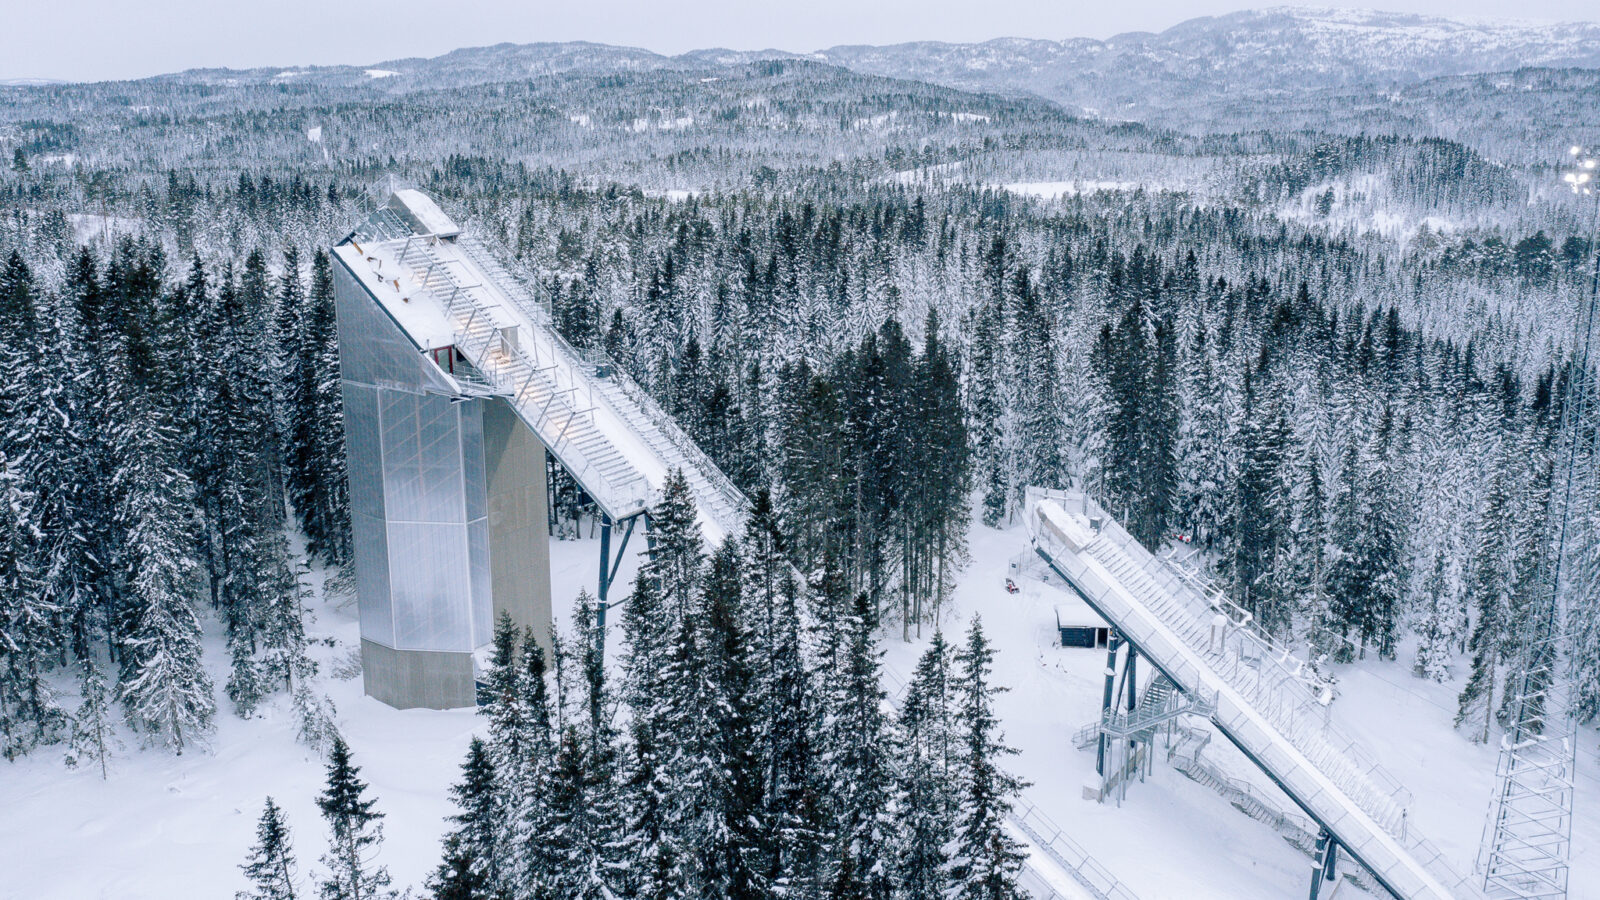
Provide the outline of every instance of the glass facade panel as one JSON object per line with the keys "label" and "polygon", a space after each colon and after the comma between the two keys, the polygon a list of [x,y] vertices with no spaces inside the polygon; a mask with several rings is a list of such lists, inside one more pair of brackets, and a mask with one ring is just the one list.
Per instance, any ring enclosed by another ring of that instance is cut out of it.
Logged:
{"label": "glass facade panel", "polygon": [[384,500],[387,518],[392,521],[465,523],[465,506],[460,434],[459,406],[446,397],[385,390],[380,397],[382,431]]}
{"label": "glass facade panel", "polygon": [[458,404],[460,423],[460,451],[463,464],[462,475],[465,491],[465,516],[468,522],[487,516],[487,504],[483,417],[483,402]]}
{"label": "glass facade panel", "polygon": [[366,639],[393,646],[393,619],[389,595],[388,555],[384,515],[377,389],[346,381],[343,385],[344,411],[357,592],[362,634]]}
{"label": "glass facade panel", "polygon": [[474,649],[472,595],[467,546],[467,530],[464,524],[407,523],[390,521],[388,528],[392,600],[396,649],[468,652]]}
{"label": "glass facade panel", "polygon": [[450,387],[356,278],[341,264],[334,265],[358,597],[363,638],[399,650],[469,652],[492,637],[492,607],[481,401],[451,402]]}
{"label": "glass facade panel", "polygon": [[472,601],[472,616],[473,640],[479,645],[492,641],[493,617],[493,602],[489,528],[488,519],[484,518],[468,523],[470,582]]}

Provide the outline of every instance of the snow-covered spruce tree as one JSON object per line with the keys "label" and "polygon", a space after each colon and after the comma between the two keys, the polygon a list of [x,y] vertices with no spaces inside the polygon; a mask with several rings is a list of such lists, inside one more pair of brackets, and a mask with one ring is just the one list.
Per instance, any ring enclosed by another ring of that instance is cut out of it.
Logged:
{"label": "snow-covered spruce tree", "polygon": [[[697,512],[687,479],[681,469],[669,473],[663,485],[661,500],[650,512],[650,528],[654,532],[655,542],[650,558],[640,575],[652,579],[663,604],[667,622],[675,622],[687,615],[693,606],[704,563],[704,546],[697,520]],[[658,640],[671,632],[655,635]]]}
{"label": "snow-covered spruce tree", "polygon": [[114,650],[121,637],[111,633],[116,614],[124,605],[125,586],[121,581],[120,561],[123,555],[123,536],[118,521],[118,506],[109,474],[115,471],[116,405],[106,401],[121,352],[120,317],[109,314],[107,297],[93,256],[86,247],[79,252],[69,271],[60,320],[76,325],[74,331],[64,324],[58,333],[64,350],[54,356],[65,368],[62,375],[70,418],[61,423],[70,433],[51,427],[41,445],[64,449],[66,464],[51,475],[74,485],[73,529],[58,535],[71,543],[57,543],[59,573],[65,582],[81,591],[79,602],[68,610],[69,641],[74,654],[83,659],[96,652],[92,645],[102,643]]}
{"label": "snow-covered spruce tree", "polygon": [[1179,475],[1178,500],[1179,520],[1197,547],[1210,548],[1222,529],[1227,506],[1227,494],[1223,486],[1229,483],[1227,443],[1228,416],[1224,404],[1224,384],[1216,374],[1214,353],[1208,341],[1205,323],[1201,322],[1195,328],[1182,360],[1179,390],[1181,412],[1175,452]]}
{"label": "snow-covered spruce tree", "polygon": [[59,611],[41,601],[35,561],[38,533],[32,519],[35,497],[24,489],[6,457],[0,454],[0,756],[11,761],[44,741],[52,740],[65,720],[44,677],[59,628]]}
{"label": "snow-covered spruce tree", "polygon": [[1535,724],[1543,720],[1545,694],[1555,670],[1557,647],[1555,598],[1551,560],[1553,545],[1549,505],[1554,463],[1541,440],[1536,439],[1523,441],[1517,452],[1524,472],[1521,502],[1517,506],[1513,571],[1515,581],[1509,603],[1502,655],[1506,665],[1506,687],[1496,716],[1502,727],[1515,727],[1517,717]]}
{"label": "snow-covered spruce tree", "polygon": [[1040,291],[1025,276],[1026,270],[1019,270],[1020,277],[1017,287],[1016,339],[1017,365],[1023,387],[1021,399],[1021,455],[1019,477],[1020,486],[1064,488],[1066,474],[1063,458],[1066,422],[1060,394],[1056,340],[1057,324]]}
{"label": "snow-covered spruce tree", "polygon": [[759,731],[772,737],[759,745],[770,752],[762,767],[765,787],[759,824],[769,832],[759,846],[769,854],[764,878],[769,890],[782,896],[804,898],[821,896],[824,886],[821,876],[827,824],[823,819],[824,807],[817,736],[819,707],[806,667],[797,585],[792,579],[785,582],[777,614],[770,680],[764,683],[758,695],[759,708],[767,710],[756,717]]}
{"label": "snow-covered spruce tree", "polygon": [[1368,580],[1367,600],[1361,622],[1362,643],[1374,645],[1381,659],[1395,659],[1397,636],[1407,580],[1405,564],[1405,512],[1401,506],[1399,464],[1404,438],[1403,429],[1395,420],[1392,406],[1386,404],[1377,429],[1369,445],[1368,492],[1366,499],[1366,528],[1363,542],[1361,563]]}
{"label": "snow-covered spruce tree", "polygon": [[[211,682],[201,663],[201,625],[195,609],[200,572],[193,556],[194,541],[188,518],[194,500],[190,482],[175,462],[178,439],[167,415],[130,378],[120,381],[119,428],[114,440],[116,459],[113,487],[120,500],[120,521],[125,543],[125,577],[129,592],[129,628],[122,646],[119,694],[131,725],[151,740],[181,752],[190,744],[204,739],[216,709]],[[129,352],[135,372],[139,356],[136,349]]]}
{"label": "snow-covered spruce tree", "polygon": [[622,840],[622,853],[634,863],[626,878],[627,890],[636,897],[664,899],[678,894],[677,847],[668,827],[668,783],[660,735],[669,727],[662,686],[663,671],[666,664],[665,639],[670,620],[654,579],[640,573],[626,602],[622,619],[626,652],[622,698],[631,710],[623,789],[625,821]]}
{"label": "snow-covered spruce tree", "polygon": [[279,808],[269,796],[257,825],[256,842],[240,868],[252,886],[250,890],[237,892],[234,900],[296,900],[296,866],[292,850],[289,829]]}
{"label": "snow-covered spruce tree", "polygon": [[[1591,722],[1600,711],[1600,491],[1574,491],[1571,514],[1573,525],[1570,538],[1575,546],[1568,564],[1574,566],[1571,583],[1575,588],[1567,615],[1568,626],[1571,631],[1572,691],[1571,704],[1580,721]],[[1578,458],[1580,471],[1591,485],[1600,486],[1600,457],[1585,453]]]}
{"label": "snow-covered spruce tree", "polygon": [[1271,389],[1263,371],[1254,377],[1247,372],[1244,382],[1244,419],[1236,437],[1241,462],[1227,513],[1219,567],[1228,576],[1232,598],[1253,614],[1270,634],[1287,633],[1293,615],[1293,598],[1287,595],[1282,562],[1287,558],[1291,510],[1285,468],[1290,453],[1292,436],[1280,405],[1257,398],[1257,387]]}
{"label": "snow-covered spruce tree", "polygon": [[1128,273],[1130,301],[1115,326],[1105,325],[1093,349],[1097,368],[1102,372],[1104,453],[1099,465],[1102,495],[1109,509],[1142,544],[1158,550],[1168,532],[1177,475],[1174,456],[1177,436],[1177,412],[1171,327],[1150,309],[1149,299],[1159,299],[1159,288],[1142,282],[1143,256],[1136,253]]}
{"label": "snow-covered spruce tree", "polygon": [[575,608],[574,635],[578,693],[577,714],[562,729],[544,800],[548,813],[549,851],[555,862],[544,883],[551,896],[590,900],[603,900],[620,895],[627,862],[620,854],[623,818],[617,776],[618,758],[611,702],[606,688],[597,618],[592,597],[581,591]]}
{"label": "snow-covered spruce tree", "polygon": [[752,769],[761,796],[750,864],[758,879],[771,890],[790,896],[812,896],[818,888],[814,873],[818,863],[819,799],[815,779],[814,704],[802,645],[798,590],[784,554],[784,544],[768,492],[759,490],[741,544],[743,561],[741,587],[748,625],[751,687]]}
{"label": "snow-covered spruce tree", "polygon": [[335,738],[330,755],[326,789],[316,800],[330,832],[329,850],[320,860],[327,871],[322,874],[318,889],[321,900],[370,900],[396,896],[388,888],[390,877],[385,867],[372,864],[383,841],[382,814],[374,809],[377,800],[366,798],[367,784],[359,778],[359,768],[352,763],[349,749],[342,738]]}
{"label": "snow-covered spruce tree", "polygon": [[1352,439],[1343,452],[1330,510],[1328,560],[1328,588],[1331,599],[1329,619],[1312,640],[1330,646],[1333,661],[1343,663],[1353,660],[1355,643],[1350,637],[1361,614],[1364,588],[1359,555],[1362,527],[1364,482],[1362,476],[1360,451]]}
{"label": "snow-covered spruce tree", "polygon": [[[937,624],[944,605],[954,587],[955,574],[967,558],[966,535],[970,519],[969,500],[971,490],[972,454],[955,365],[940,338],[940,320],[931,307],[924,325],[924,347],[913,382],[919,448],[912,472],[914,482],[910,499],[915,513],[910,525],[917,563],[912,570],[920,569],[918,599],[932,599],[932,611],[926,615],[920,606],[914,611],[919,630],[925,617]],[[1044,468],[1065,466],[1059,459],[1048,460]],[[1051,394],[1052,401],[1059,400],[1059,394]]]}
{"label": "snow-covered spruce tree", "polygon": [[1448,575],[1446,555],[1443,551],[1435,551],[1431,573],[1424,587],[1423,606],[1416,628],[1420,640],[1412,670],[1419,677],[1442,683],[1449,680],[1456,641],[1454,627],[1459,600],[1454,596],[1451,580]]}
{"label": "snow-covered spruce tree", "polygon": [[55,532],[72,528],[70,521],[42,521],[52,510],[43,507],[41,491],[60,495],[56,472],[45,478],[29,458],[43,449],[35,446],[36,432],[49,412],[47,398],[41,394],[45,364],[34,359],[38,333],[31,272],[15,250],[0,269],[0,332],[8,336],[0,352],[0,459],[0,756],[13,759],[40,743],[54,739],[65,720],[43,678],[63,637],[63,619],[67,612],[51,578],[49,546]]}
{"label": "snow-covered spruce tree", "polygon": [[91,660],[82,660],[81,701],[72,717],[67,762],[69,766],[92,764],[98,767],[103,780],[107,779],[109,760],[112,752],[121,746],[111,719],[111,695],[97,665]]}
{"label": "snow-covered spruce tree", "polygon": [[1004,828],[1013,799],[1025,784],[1002,769],[999,760],[1016,752],[1005,745],[993,707],[994,694],[1004,690],[989,682],[994,652],[984,635],[978,617],[974,616],[965,644],[957,659],[960,670],[955,686],[958,719],[964,727],[964,746],[959,768],[960,805],[952,856],[948,864],[948,897],[960,900],[1010,900],[1025,897],[1016,880],[1026,857],[1021,846]]}
{"label": "snow-covered spruce tree", "polygon": [[428,886],[436,900],[490,900],[495,897],[495,886],[501,883],[505,832],[496,794],[496,773],[487,745],[475,736],[470,742],[466,759],[463,764],[461,781],[451,787],[450,793],[458,811],[449,818],[455,827],[443,838],[443,860],[429,879]]}
{"label": "snow-covered spruce tree", "polygon": [[[293,363],[285,367],[283,392],[288,404],[284,454],[288,495],[307,538],[310,551],[332,565],[344,564],[350,559],[348,489],[346,479],[336,326],[331,263],[326,251],[318,250],[313,259],[311,291],[305,297],[293,343],[283,348],[296,354]],[[294,297],[283,297],[279,304],[294,304]]]}
{"label": "snow-covered spruce tree", "polygon": [[1503,460],[1495,472],[1478,526],[1478,546],[1474,555],[1467,597],[1477,613],[1468,646],[1472,654],[1470,677],[1458,698],[1457,727],[1470,724],[1472,737],[1481,744],[1488,741],[1494,706],[1494,695],[1506,630],[1513,584],[1512,565],[1512,529],[1507,465]]}
{"label": "snow-covered spruce tree", "polygon": [[[515,737],[505,734],[496,741],[491,734],[490,750],[505,761],[497,766],[497,797],[509,825],[510,856],[506,882],[496,886],[496,892],[517,898],[547,898],[544,879],[555,869],[556,861],[550,837],[549,780],[555,757],[555,741],[546,654],[530,628],[524,631],[520,654],[521,668],[516,684],[519,712]],[[520,757],[510,754],[510,747],[520,748]]]}
{"label": "snow-covered spruce tree", "polygon": [[1333,655],[1335,647],[1332,601],[1328,588],[1327,521],[1327,499],[1320,465],[1312,448],[1301,443],[1291,474],[1290,502],[1292,510],[1288,539],[1289,594],[1296,601],[1306,645],[1314,666]]}
{"label": "snow-covered spruce tree", "polygon": [[865,593],[857,593],[848,613],[839,621],[844,643],[839,669],[821,672],[822,685],[828,696],[821,743],[824,782],[827,786],[827,811],[833,833],[826,866],[829,896],[884,900],[893,894],[891,871],[894,847],[890,809],[894,780],[889,761],[889,727],[882,710],[884,693],[880,685],[880,656],[872,605]]}
{"label": "snow-covered spruce tree", "polygon": [[1004,389],[1006,320],[1006,273],[1008,265],[1008,250],[1003,236],[996,236],[986,252],[984,263],[985,293],[974,314],[969,366],[967,406],[971,413],[972,435],[978,486],[983,493],[983,522],[995,528],[1006,515],[1007,477],[1001,423],[1006,406]]}
{"label": "snow-covered spruce tree", "polygon": [[954,836],[959,803],[957,764],[960,739],[954,732],[955,698],[949,650],[940,631],[935,631],[929,646],[920,659],[899,712],[897,732],[900,765],[897,774],[895,808],[900,827],[896,842],[894,870],[899,896],[905,900],[944,900],[948,891],[949,846]]}
{"label": "snow-covered spruce tree", "polygon": [[678,811],[689,888],[698,895],[735,898],[754,897],[755,878],[746,855],[761,832],[753,819],[760,807],[761,785],[754,767],[750,666],[739,575],[741,562],[736,542],[729,538],[712,555],[693,613],[679,623],[679,636],[674,643],[664,685],[674,709],[675,752],[670,770],[678,792]]}

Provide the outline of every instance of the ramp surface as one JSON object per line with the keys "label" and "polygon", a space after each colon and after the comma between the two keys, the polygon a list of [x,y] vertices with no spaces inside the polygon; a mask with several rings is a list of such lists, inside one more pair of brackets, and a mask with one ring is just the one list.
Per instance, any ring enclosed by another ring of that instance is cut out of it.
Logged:
{"label": "ramp surface", "polygon": [[1404,900],[1438,900],[1484,896],[1471,881],[1453,872],[1435,849],[1407,824],[1408,793],[1353,742],[1330,724],[1327,706],[1332,699],[1318,678],[1289,653],[1252,632],[1248,617],[1147,551],[1082,492],[1030,492],[1027,517],[1036,552],[1177,687],[1213,708],[1212,721],[1299,806],[1377,877],[1387,891]]}

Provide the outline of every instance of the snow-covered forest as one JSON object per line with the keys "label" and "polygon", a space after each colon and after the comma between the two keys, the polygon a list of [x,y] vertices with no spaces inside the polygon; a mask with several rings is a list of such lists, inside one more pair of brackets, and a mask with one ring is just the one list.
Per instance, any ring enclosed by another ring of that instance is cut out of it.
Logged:
{"label": "snow-covered forest", "polygon": [[[1464,683],[1454,703],[1458,740],[1485,744],[1505,726],[1518,674],[1543,667],[1561,517],[1571,496],[1568,659],[1583,722],[1600,714],[1600,459],[1579,449],[1577,491],[1565,492],[1566,447],[1593,448],[1595,423],[1564,407],[1579,379],[1574,322],[1596,279],[1595,198],[1570,195],[1556,170],[1567,141],[1533,149],[1501,116],[1525,115],[1529,96],[1599,134],[1583,67],[1505,74],[1533,88],[1507,93],[1489,70],[1417,82],[1406,101],[1428,109],[1362,117],[1373,96],[1357,83],[1315,86],[1275,118],[1256,106],[1230,124],[1163,113],[1148,123],[1111,121],[1030,93],[884,76],[887,63],[654,54],[578,43],[465,51],[404,68],[189,72],[136,82],[0,87],[0,751],[8,761],[49,757],[114,780],[119,756],[213,753],[219,718],[290,714],[302,742],[328,756],[328,856],[293,866],[289,823],[267,799],[254,848],[238,848],[254,897],[371,898],[395,888],[375,860],[383,798],[368,798],[304,624],[317,590],[347,591],[351,555],[330,247],[397,185],[425,189],[536,288],[566,340],[617,359],[756,504],[748,530],[719,547],[702,545],[686,486],[669,484],[652,518],[653,549],[609,634],[621,663],[606,664],[591,598],[578,597],[548,656],[533,636],[497,628],[483,721],[450,794],[458,808],[424,893],[442,898],[1015,897],[1023,850],[1001,824],[1020,788],[995,710],[991,637],[948,611],[977,529],[1015,525],[1028,487],[1086,487],[1148,548],[1184,542],[1256,622],[1329,676],[1370,657],[1405,679]],[[879,677],[883,645],[933,638],[892,711]],[[552,473],[557,539],[584,535],[593,514],[568,477]],[[1312,99],[1333,111],[1326,131],[1301,115]]]}

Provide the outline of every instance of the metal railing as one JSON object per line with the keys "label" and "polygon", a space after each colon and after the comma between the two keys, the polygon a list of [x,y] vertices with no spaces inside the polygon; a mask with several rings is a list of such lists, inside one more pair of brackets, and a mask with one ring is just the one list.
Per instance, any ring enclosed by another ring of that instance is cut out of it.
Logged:
{"label": "metal railing", "polygon": [[463,284],[452,267],[458,263],[441,255],[430,238],[412,237],[363,248],[368,255],[392,254],[396,273],[407,276],[414,296],[425,296],[439,307],[452,329],[454,345],[494,389],[510,399],[520,415],[584,488],[615,516],[647,507],[650,498],[649,485],[635,469],[632,477],[618,478],[603,471],[594,455],[576,442],[585,429],[573,430],[573,425],[586,418],[589,429],[593,427],[595,404],[591,381],[579,378],[548,339],[547,330],[538,328],[509,340],[503,328],[511,323],[495,315],[496,304],[480,295],[486,290],[482,284]]}
{"label": "metal railing", "polygon": [[[667,462],[676,462],[698,474],[715,493],[697,498],[701,506],[716,518],[727,534],[737,534],[751,505],[742,492],[643,388],[600,347],[580,349],[573,346],[556,330],[548,303],[541,300],[542,292],[512,272],[489,246],[464,233],[456,242],[466,256],[495,281],[509,301],[536,326],[569,367],[587,372],[608,371],[607,377],[584,375],[592,383],[599,382],[597,394],[606,395],[605,384],[614,385],[623,396],[607,404],[617,416],[628,422],[636,434]],[[649,438],[648,424],[666,439],[666,446]]]}

